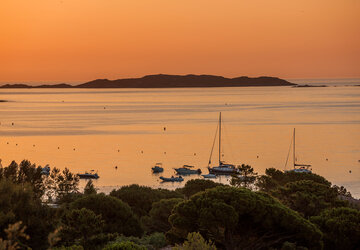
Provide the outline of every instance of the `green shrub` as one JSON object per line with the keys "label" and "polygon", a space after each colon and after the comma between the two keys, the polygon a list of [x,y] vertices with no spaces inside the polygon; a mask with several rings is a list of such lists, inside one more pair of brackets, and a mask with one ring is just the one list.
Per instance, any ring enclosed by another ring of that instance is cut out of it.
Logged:
{"label": "green shrub", "polygon": [[121,242],[118,242],[112,243],[106,246],[103,250],[147,250],[147,248],[143,246],[138,245],[130,241],[125,241]]}

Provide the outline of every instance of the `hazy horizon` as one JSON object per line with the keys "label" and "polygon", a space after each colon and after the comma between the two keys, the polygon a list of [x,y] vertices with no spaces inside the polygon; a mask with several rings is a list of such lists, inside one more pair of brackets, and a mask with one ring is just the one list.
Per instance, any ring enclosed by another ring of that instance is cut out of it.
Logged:
{"label": "hazy horizon", "polygon": [[[105,77],[94,79],[80,80],[74,81],[76,80],[63,80],[65,81],[60,80],[56,80],[50,81],[52,80],[34,81],[0,81],[0,86],[4,85],[5,84],[28,84],[34,86],[36,86],[44,84],[59,84],[63,83],[71,85],[75,85],[84,83],[99,79],[105,79],[112,80],[132,78],[140,78],[146,75],[141,75],[143,76],[136,77],[132,77],[116,78],[112,79]],[[276,76],[271,76],[271,75],[268,77],[276,77],[289,81],[289,82],[300,83],[304,81],[308,81],[312,83],[316,83],[335,82],[343,81],[351,83],[353,82],[358,83],[360,82],[360,75],[359,77],[337,78],[336,77],[332,78],[283,78]],[[226,76],[222,75],[218,75],[216,76],[221,76],[229,78],[233,78],[234,77]],[[212,75],[210,74],[193,74],[194,75]],[[247,76],[245,75],[240,75],[236,76],[233,76],[236,77]],[[255,77],[261,77],[266,75],[260,75],[258,76],[252,76]],[[170,75],[171,74],[163,73],[157,73],[160,74]],[[154,73],[155,74],[148,74],[151,75],[158,75]],[[191,74],[191,73],[187,74],[183,75],[187,75]]]}

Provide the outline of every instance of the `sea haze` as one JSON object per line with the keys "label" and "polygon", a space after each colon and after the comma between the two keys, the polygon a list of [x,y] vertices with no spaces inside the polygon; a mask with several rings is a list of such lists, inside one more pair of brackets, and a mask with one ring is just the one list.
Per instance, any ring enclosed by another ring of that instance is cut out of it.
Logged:
{"label": "sea haze", "polygon": [[[339,87],[313,88],[267,87],[226,88],[138,89],[0,89],[0,99],[9,101],[0,103],[0,156],[5,166],[13,160],[27,159],[43,166],[48,163],[52,167],[67,168],[76,173],[93,169],[98,171],[100,178],[95,183],[104,191],[108,191],[117,186],[135,183],[157,187],[175,188],[184,184],[161,184],[157,176],[151,174],[151,167],[157,162],[162,162],[165,168],[164,176],[171,176],[174,168],[185,164],[194,165],[205,173],[207,164],[217,125],[219,112],[223,113],[223,157],[226,161],[238,164],[244,163],[252,165],[256,171],[262,174],[266,168],[273,167],[283,170],[289,148],[293,127],[297,130],[296,145],[298,162],[313,164],[313,172],[324,176],[335,184],[347,187],[355,197],[360,197],[360,87],[349,87],[337,85]],[[212,162],[216,163],[218,157],[217,153],[213,155]],[[227,178],[223,177],[218,181],[227,182]],[[195,176],[184,179],[200,177]]]}

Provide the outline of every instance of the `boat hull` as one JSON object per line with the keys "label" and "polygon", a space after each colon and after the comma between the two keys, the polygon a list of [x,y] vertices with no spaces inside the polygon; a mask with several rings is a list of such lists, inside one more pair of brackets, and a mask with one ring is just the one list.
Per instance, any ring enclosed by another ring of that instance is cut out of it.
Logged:
{"label": "boat hull", "polygon": [[98,179],[99,177],[98,175],[88,174],[77,174],[77,176],[81,179]]}
{"label": "boat hull", "polygon": [[176,173],[182,175],[198,174],[201,174],[201,170],[200,169],[194,170],[192,169],[178,168],[177,169],[175,168]]}
{"label": "boat hull", "polygon": [[216,174],[227,175],[238,174],[238,173],[237,169],[233,168],[223,167],[209,167],[208,169],[210,174]]}
{"label": "boat hull", "polygon": [[214,174],[205,174],[207,175],[202,175],[204,178],[209,179],[214,179],[218,176]]}
{"label": "boat hull", "polygon": [[184,180],[183,178],[179,177],[168,178],[164,177],[158,177],[164,182],[180,182]]}
{"label": "boat hull", "polygon": [[164,171],[164,169],[160,167],[153,167],[152,169],[153,173],[160,173]]}
{"label": "boat hull", "polygon": [[285,172],[289,172],[302,173],[312,173],[312,171],[308,169],[294,169],[290,170],[286,170]]}

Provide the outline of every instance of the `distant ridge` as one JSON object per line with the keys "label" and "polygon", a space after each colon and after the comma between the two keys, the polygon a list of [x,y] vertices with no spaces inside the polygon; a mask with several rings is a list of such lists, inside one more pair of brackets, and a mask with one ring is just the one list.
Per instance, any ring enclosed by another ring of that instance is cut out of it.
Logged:
{"label": "distant ridge", "polygon": [[139,78],[130,78],[114,80],[103,79],[99,79],[73,86],[68,84],[44,85],[36,86],[32,86],[24,84],[7,84],[0,87],[1,88],[173,88],[206,87],[240,87],[263,86],[290,86],[297,85],[276,77],[260,77],[252,78],[244,76],[233,78],[226,78],[221,76],[207,75],[173,75],[159,74],[157,75],[149,75]]}

